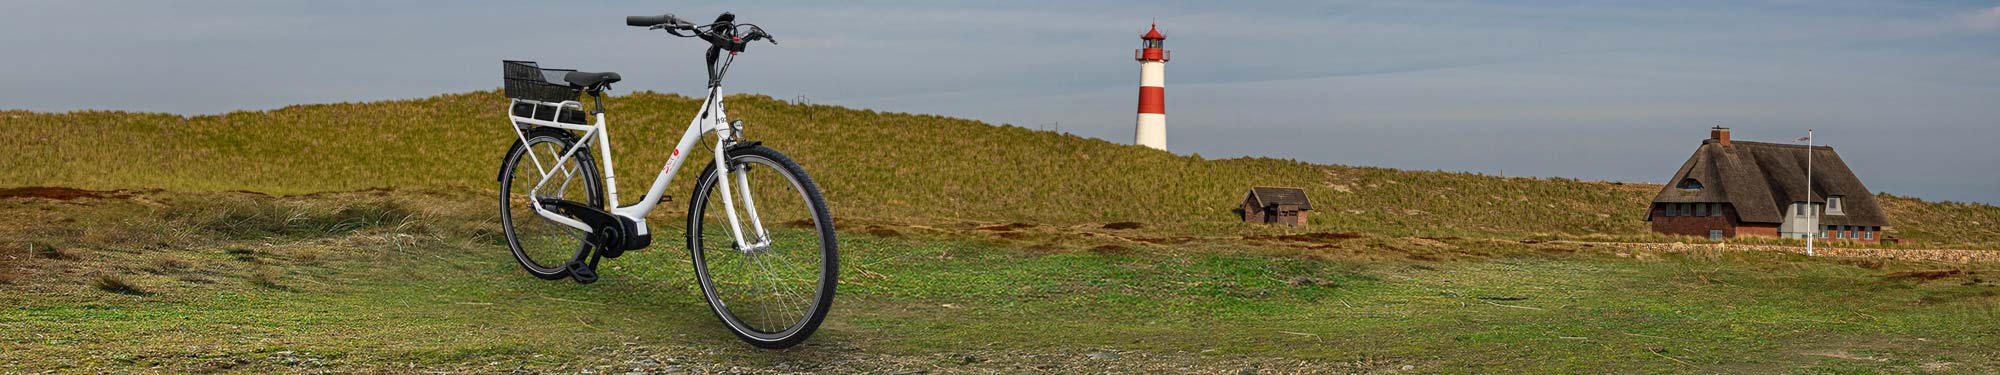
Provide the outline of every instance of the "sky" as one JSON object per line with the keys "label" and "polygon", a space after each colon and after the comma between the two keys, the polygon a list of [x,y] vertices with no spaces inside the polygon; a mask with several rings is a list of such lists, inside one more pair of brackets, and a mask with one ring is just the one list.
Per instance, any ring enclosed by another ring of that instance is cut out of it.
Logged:
{"label": "sky", "polygon": [[698,94],[703,87],[700,43],[623,25],[623,16],[671,13],[702,21],[728,10],[776,35],[782,44],[751,46],[731,71],[726,89],[851,107],[962,117],[1131,143],[1139,72],[1131,53],[1148,25],[1157,22],[1174,57],[1166,66],[1168,142],[1172,152],[1214,158],[1263,156],[1321,163],[1659,183],[1671,176],[1716,125],[1732,127],[1737,140],[1788,142],[1814,128],[1818,141],[1834,146],[1871,189],[1930,200],[2000,202],[2000,1],[1313,1],[1008,1],[703,2],[615,1],[13,1],[0,13],[0,47],[7,51],[0,73],[0,108],[51,111],[93,109],[208,114],[305,104],[411,98],[500,87],[498,59],[525,59],[556,67],[619,72],[626,78],[616,89]]}

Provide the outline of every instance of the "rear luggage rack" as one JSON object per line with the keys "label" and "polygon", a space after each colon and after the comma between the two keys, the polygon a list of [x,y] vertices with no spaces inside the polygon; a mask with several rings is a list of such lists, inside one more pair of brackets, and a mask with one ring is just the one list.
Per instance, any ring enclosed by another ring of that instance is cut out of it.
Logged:
{"label": "rear luggage rack", "polygon": [[533,125],[519,120],[523,118],[571,124],[585,125],[587,116],[581,109],[581,103],[577,101],[582,90],[563,83],[556,83],[565,75],[576,70],[564,69],[542,69],[533,61],[503,60],[504,94],[513,101],[509,111],[510,116],[516,118],[515,125],[525,128]]}

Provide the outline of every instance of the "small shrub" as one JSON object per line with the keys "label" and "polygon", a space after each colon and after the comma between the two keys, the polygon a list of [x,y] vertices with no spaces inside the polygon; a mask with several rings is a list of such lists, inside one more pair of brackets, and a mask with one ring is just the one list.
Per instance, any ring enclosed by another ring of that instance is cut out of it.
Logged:
{"label": "small shrub", "polygon": [[109,292],[132,295],[147,295],[148,293],[115,274],[100,274],[91,280],[91,285],[97,289]]}

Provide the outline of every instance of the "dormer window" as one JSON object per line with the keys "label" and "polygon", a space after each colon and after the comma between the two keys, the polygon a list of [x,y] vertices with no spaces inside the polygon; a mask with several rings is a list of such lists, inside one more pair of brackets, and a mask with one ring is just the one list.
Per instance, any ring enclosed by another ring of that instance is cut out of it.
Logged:
{"label": "dormer window", "polygon": [[1703,188],[1702,184],[1698,181],[1692,178],[1684,179],[1677,184],[1677,188],[1685,190],[1699,190]]}
{"label": "dormer window", "polygon": [[1826,207],[1826,214],[1831,215],[1843,215],[1842,209],[1843,205],[1841,196],[1832,196],[1827,198]]}

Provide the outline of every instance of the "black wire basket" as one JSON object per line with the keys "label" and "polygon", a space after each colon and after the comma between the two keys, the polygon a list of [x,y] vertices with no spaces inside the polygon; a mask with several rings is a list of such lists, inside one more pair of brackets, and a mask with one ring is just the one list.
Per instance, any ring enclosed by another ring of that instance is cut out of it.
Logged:
{"label": "black wire basket", "polygon": [[576,70],[558,69],[542,69],[533,61],[523,61],[503,60],[504,93],[508,98],[554,103],[575,100],[579,97],[581,90],[562,83],[555,83],[565,75]]}

